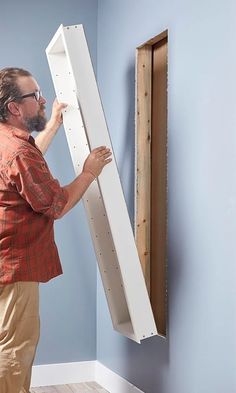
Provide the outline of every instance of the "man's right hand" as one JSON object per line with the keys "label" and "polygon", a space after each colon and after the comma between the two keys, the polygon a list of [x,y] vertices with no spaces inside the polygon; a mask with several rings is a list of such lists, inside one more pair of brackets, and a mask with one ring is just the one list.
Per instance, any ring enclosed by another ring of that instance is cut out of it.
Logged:
{"label": "man's right hand", "polygon": [[104,166],[111,162],[113,160],[110,157],[112,153],[111,153],[110,149],[105,147],[106,146],[100,146],[100,147],[93,149],[85,161],[83,168],[83,172],[86,173],[86,172],[91,174],[95,177],[94,178],[98,177],[102,170]]}

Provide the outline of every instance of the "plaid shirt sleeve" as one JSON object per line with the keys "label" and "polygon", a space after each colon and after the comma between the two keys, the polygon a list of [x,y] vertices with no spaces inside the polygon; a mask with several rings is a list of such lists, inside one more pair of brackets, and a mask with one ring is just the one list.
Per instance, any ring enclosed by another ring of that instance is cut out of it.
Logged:
{"label": "plaid shirt sleeve", "polygon": [[34,211],[56,219],[59,217],[67,202],[68,198],[67,192],[62,188],[57,180],[53,178],[42,155],[35,149],[34,151],[30,150],[19,153],[14,157],[7,169],[7,176],[12,186],[16,188],[17,191],[21,196],[31,207]]}

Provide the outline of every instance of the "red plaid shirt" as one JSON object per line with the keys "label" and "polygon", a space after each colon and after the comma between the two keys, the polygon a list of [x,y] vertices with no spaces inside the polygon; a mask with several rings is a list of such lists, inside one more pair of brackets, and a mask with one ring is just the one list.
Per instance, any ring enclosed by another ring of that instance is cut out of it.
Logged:
{"label": "red plaid shirt", "polygon": [[59,216],[67,202],[68,197],[67,193],[52,176],[40,150],[36,146],[33,137],[18,129],[0,123],[0,284],[6,284],[21,281],[28,281],[45,282],[62,273],[62,270],[54,237],[54,231],[53,227],[54,221]]}

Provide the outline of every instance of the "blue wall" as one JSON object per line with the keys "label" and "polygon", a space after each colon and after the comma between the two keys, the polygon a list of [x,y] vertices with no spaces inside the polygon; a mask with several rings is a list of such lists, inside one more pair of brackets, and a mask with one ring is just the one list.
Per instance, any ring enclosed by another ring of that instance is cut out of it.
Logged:
{"label": "blue wall", "polygon": [[148,340],[139,345],[123,338],[113,331],[101,283],[98,277],[97,316],[97,356],[100,361],[132,382],[147,393],[236,393],[236,338],[236,283],[236,183],[235,179],[236,157],[236,59],[235,44],[236,26],[235,21],[236,5],[234,1],[138,0],[100,0],[98,4],[98,54],[97,69],[99,86],[129,208],[131,220],[133,216],[133,179],[135,48],[167,28],[169,29],[169,103],[168,107],[169,129],[169,256],[168,260],[169,310],[169,332],[167,342],[157,337]]}
{"label": "blue wall", "polygon": [[[41,338],[37,353],[36,364],[43,364],[96,359],[96,264],[83,206],[79,205],[62,220],[56,222],[56,238],[65,274],[49,283],[40,285],[41,299]],[[38,1],[26,0],[16,1],[1,2],[0,11],[1,20],[0,27],[0,46],[1,50],[0,63],[0,68],[7,66],[19,66],[30,70],[38,81],[45,96],[48,100],[48,116],[54,97],[54,92],[50,73],[45,54],[45,49],[60,24],[69,25],[83,23],[87,37],[94,65],[96,68],[97,4],[97,0],[74,0]],[[55,139],[48,153],[46,158],[55,177],[59,179],[62,185],[69,183],[74,177],[73,169],[69,152],[63,130],[61,129]]]}
{"label": "blue wall", "polygon": [[[79,206],[56,224],[56,238],[64,269],[64,275],[41,287],[41,314],[42,332],[36,362],[40,364],[88,360],[96,358],[148,393],[236,393],[236,342],[235,338],[236,326],[236,250],[235,246],[236,222],[236,184],[234,175],[236,164],[236,84],[235,23],[236,5],[230,0],[179,1],[143,0],[96,0],[18,1],[9,1],[1,4],[0,45],[1,49],[0,68],[15,65],[30,69],[38,80],[50,106],[54,96],[53,88],[44,50],[60,23],[67,25],[83,22],[95,68],[97,55],[98,82],[131,219],[133,220],[133,195],[135,48],[167,28],[169,29],[169,215],[169,333],[166,341],[156,337],[146,340],[140,345],[125,339],[113,331],[99,275],[96,295],[96,262],[83,208]],[[47,160],[54,175],[64,184],[72,180],[74,176],[65,137],[61,129],[47,155]]]}

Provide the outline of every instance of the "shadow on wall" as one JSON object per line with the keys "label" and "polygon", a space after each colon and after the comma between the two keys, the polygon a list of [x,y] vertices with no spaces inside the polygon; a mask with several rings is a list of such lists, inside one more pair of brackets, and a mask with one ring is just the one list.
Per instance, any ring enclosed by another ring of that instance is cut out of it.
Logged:
{"label": "shadow on wall", "polygon": [[126,365],[123,365],[124,369],[123,371],[126,375],[125,378],[139,388],[145,393],[166,393],[168,388],[166,385],[166,375],[169,371],[169,341],[159,337],[154,337],[142,341],[141,345],[135,343],[127,340],[125,359],[129,359]]}
{"label": "shadow on wall", "polygon": [[126,79],[127,97],[127,103],[128,101],[127,109],[125,130],[123,140],[123,156],[121,156],[121,163],[119,168],[120,176],[121,178],[129,214],[132,227],[134,228],[134,177],[135,147],[135,86],[135,68],[133,64],[127,71]]}
{"label": "shadow on wall", "polygon": [[[162,393],[167,392],[168,387],[166,385],[167,380],[166,375],[169,371],[169,338],[165,339],[156,336],[142,341],[141,345],[125,338],[125,344],[123,348],[122,359],[120,369],[122,376],[141,389],[146,393]],[[133,229],[134,227],[134,182],[135,176],[134,172],[135,154],[135,66],[133,65],[127,69],[127,100],[128,104],[127,108],[126,125],[123,144],[124,145],[123,154],[121,158],[120,173],[123,185],[125,185],[124,190]]]}

